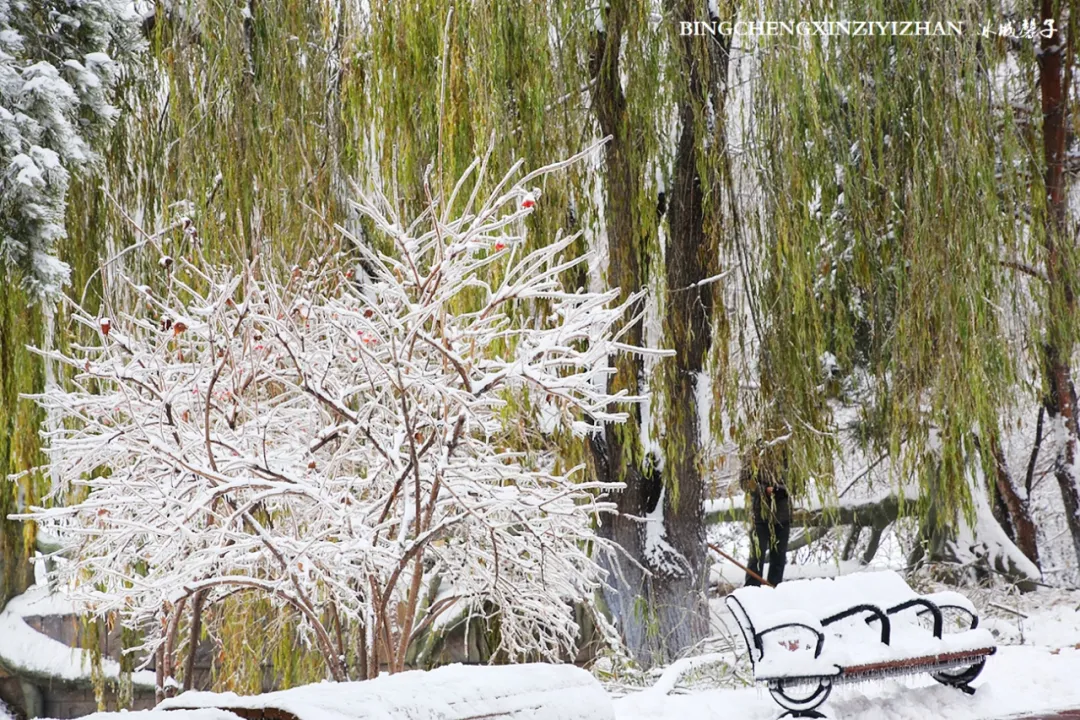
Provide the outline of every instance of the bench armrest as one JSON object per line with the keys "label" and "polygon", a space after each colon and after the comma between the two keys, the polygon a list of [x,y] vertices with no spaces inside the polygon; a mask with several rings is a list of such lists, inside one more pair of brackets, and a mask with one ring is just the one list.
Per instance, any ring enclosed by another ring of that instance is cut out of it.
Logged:
{"label": "bench armrest", "polygon": [[872,616],[866,619],[867,625],[878,620],[881,624],[881,642],[886,645],[890,645],[891,629],[891,624],[887,614],[875,605],[869,604],[858,604],[826,618],[821,621],[822,626],[826,626],[842,619],[863,613],[868,613]]}
{"label": "bench armrest", "polygon": [[961,594],[954,591],[943,591],[936,593],[929,594],[922,596],[931,601],[941,610],[954,610],[961,611],[971,619],[970,625],[969,629],[976,629],[979,624],[979,617],[973,605],[970,600]]}
{"label": "bench armrest", "polygon": [[925,597],[917,597],[899,604],[888,609],[890,615],[895,614],[914,607],[922,606],[924,610],[917,612],[920,616],[929,612],[933,619],[933,633],[934,637],[940,639],[943,631],[943,617],[939,606]]}
{"label": "bench armrest", "polygon": [[[759,659],[761,651],[760,642],[753,624],[748,614],[740,601],[732,594],[725,596],[725,601],[736,621],[744,640],[752,663]],[[756,648],[759,653],[759,658],[754,658],[754,652]]]}
{"label": "bench armrest", "polygon": [[730,593],[725,600],[741,631],[752,663],[755,664],[763,658],[765,653],[765,644],[763,640],[769,633],[793,628],[803,631],[807,642],[803,647],[813,646],[815,659],[819,656],[822,650],[825,635],[815,617],[804,611],[793,609],[765,614],[757,613],[757,626],[739,597]]}

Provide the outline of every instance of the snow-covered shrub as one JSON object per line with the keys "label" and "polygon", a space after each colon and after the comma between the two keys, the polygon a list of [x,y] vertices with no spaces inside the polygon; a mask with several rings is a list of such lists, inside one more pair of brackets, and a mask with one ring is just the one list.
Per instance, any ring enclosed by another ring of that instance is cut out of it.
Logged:
{"label": "snow-covered shrub", "polygon": [[[588,481],[582,467],[562,468],[550,450],[517,451],[508,433],[513,408],[544,406],[546,425],[581,434],[622,418],[606,388],[610,354],[628,349],[619,340],[630,303],[614,304],[619,291],[593,292],[563,286],[567,271],[592,260],[591,254],[572,256],[573,236],[526,251],[526,219],[536,208],[525,183],[560,166],[547,167],[511,183],[510,174],[480,206],[453,195],[436,221],[434,208],[407,226],[381,194],[364,195],[356,207],[387,240],[385,254],[357,240],[358,262],[317,261],[279,277],[256,261],[242,273],[198,267],[181,257],[170,263],[168,292],[160,296],[130,283],[140,302],[104,318],[74,310],[76,321],[97,330],[97,344],[45,355],[72,368],[70,387],[53,387],[37,399],[61,423],[46,436],[56,498],[77,498],[73,505],[33,511],[33,518],[64,540],[71,553],[58,578],[99,613],[118,613],[128,625],[151,630],[150,645],[171,649],[185,604],[199,593],[208,604],[240,591],[254,591],[297,610],[335,678],[376,675],[380,662],[402,670],[409,643],[451,606],[495,613],[502,655],[551,657],[572,647],[578,632],[566,600],[590,597],[599,577],[591,555],[599,542],[590,529],[608,486]],[[363,667],[348,668],[329,619],[343,620],[364,633]]]}
{"label": "snow-covered shrub", "polygon": [[65,235],[64,220],[69,173],[94,161],[93,144],[96,136],[116,119],[117,111],[108,98],[121,69],[110,55],[126,56],[140,46],[137,33],[137,17],[129,0],[0,0],[0,264],[20,271],[24,286],[36,296],[55,294],[67,283],[69,267],[54,256],[55,243]]}

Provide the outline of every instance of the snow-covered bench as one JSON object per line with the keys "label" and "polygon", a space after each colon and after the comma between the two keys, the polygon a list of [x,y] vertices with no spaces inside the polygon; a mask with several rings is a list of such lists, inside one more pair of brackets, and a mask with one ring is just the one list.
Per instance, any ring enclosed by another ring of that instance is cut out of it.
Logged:
{"label": "snow-covered bench", "polygon": [[970,683],[981,671],[988,656],[996,651],[994,639],[989,631],[978,627],[978,616],[969,599],[952,591],[919,596],[897,573],[886,571],[853,574],[837,578],[784,582],[775,588],[749,587],[736,590],[725,599],[743,634],[754,669],[755,680],[767,684],[772,697],[794,717],[825,717],[815,709],[826,700],[834,684],[872,679],[884,676],[928,672],[939,682],[973,693]]}

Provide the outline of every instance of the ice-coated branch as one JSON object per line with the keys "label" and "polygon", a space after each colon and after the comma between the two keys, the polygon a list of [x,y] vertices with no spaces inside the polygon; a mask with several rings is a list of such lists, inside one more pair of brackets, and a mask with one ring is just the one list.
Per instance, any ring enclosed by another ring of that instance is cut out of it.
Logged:
{"label": "ice-coated branch", "polygon": [[[473,165],[438,213],[433,204],[407,227],[380,191],[361,192],[354,207],[390,240],[385,253],[356,241],[369,280],[361,283],[347,256],[278,275],[252,264],[241,272],[176,262],[167,293],[157,298],[127,280],[141,304],[99,319],[72,305],[76,320],[97,336],[90,344],[41,354],[70,368],[71,381],[34,398],[59,421],[44,433],[56,500],[79,497],[78,502],[33,510],[29,515],[60,540],[71,561],[58,563],[58,578],[100,613],[114,613],[151,634],[150,647],[169,644],[187,598],[199,592],[208,606],[243,588],[297,609],[335,678],[370,675],[383,662],[402,670],[409,643],[451,607],[498,613],[502,654],[554,657],[572,647],[578,633],[567,601],[589,597],[600,578],[590,550],[599,542],[591,530],[595,514],[610,508],[603,495],[615,486],[586,481],[581,468],[562,469],[552,441],[524,452],[516,427],[541,427],[530,436],[588,433],[625,417],[605,382],[634,300],[564,285],[567,272],[592,258],[575,252],[575,237],[558,237],[548,244],[528,241],[526,218],[537,209],[538,191],[524,185],[566,165],[560,162],[515,181],[516,168],[483,197],[485,162]],[[363,668],[344,669],[324,624],[329,617],[361,627],[374,658]],[[435,586],[446,589],[425,611],[420,600]],[[460,216],[450,212],[473,181]]]}

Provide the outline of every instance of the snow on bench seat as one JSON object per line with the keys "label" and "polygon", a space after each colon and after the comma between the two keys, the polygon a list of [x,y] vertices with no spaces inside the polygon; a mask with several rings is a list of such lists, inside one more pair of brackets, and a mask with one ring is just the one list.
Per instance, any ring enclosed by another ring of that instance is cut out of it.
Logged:
{"label": "snow on bench seat", "polygon": [[254,696],[240,696],[233,693],[187,692],[163,702],[158,708],[169,709],[217,708],[231,712],[246,720],[499,720],[614,720],[613,706],[601,685],[589,672],[571,665],[526,664],[499,666],[474,666],[452,665],[429,671],[412,671],[361,682],[322,683]]}

